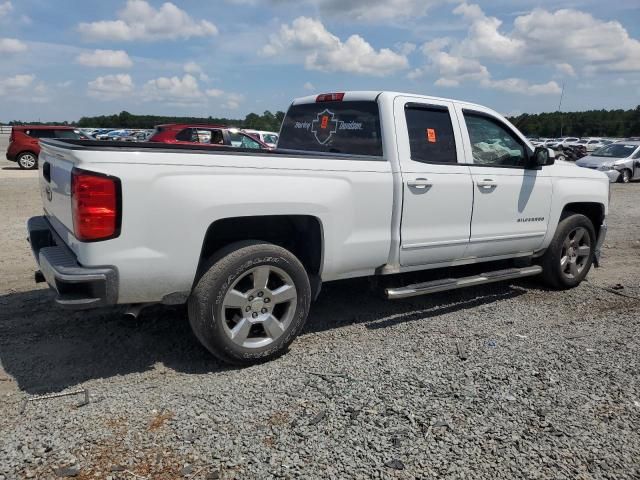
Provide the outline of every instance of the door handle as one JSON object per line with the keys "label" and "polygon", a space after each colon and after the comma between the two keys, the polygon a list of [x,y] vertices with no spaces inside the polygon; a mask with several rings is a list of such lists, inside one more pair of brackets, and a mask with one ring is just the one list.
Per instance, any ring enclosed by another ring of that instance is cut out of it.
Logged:
{"label": "door handle", "polygon": [[407,186],[412,187],[420,189],[424,189],[432,186],[432,183],[426,178],[417,178],[413,180],[407,181]]}
{"label": "door handle", "polygon": [[478,187],[488,189],[497,187],[497,183],[494,179],[486,178],[477,182]]}

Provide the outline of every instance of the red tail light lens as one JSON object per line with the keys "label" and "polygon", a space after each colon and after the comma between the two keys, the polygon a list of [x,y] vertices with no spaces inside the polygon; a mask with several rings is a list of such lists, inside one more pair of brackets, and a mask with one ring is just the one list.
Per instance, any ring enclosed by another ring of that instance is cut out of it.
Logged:
{"label": "red tail light lens", "polygon": [[328,93],[324,94],[321,94],[317,96],[316,101],[317,103],[322,102],[338,101],[342,101],[344,97],[345,93]]}
{"label": "red tail light lens", "polygon": [[72,175],[71,195],[74,232],[77,239],[81,241],[91,241],[104,240],[117,237],[120,232],[121,210],[121,189],[119,179],[95,173],[74,169]]}

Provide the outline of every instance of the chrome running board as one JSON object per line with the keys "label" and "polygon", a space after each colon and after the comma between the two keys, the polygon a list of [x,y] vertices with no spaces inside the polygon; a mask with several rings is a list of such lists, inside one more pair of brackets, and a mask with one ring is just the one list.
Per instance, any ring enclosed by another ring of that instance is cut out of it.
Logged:
{"label": "chrome running board", "polygon": [[507,269],[488,272],[478,275],[466,277],[442,279],[395,288],[387,288],[385,292],[388,299],[399,299],[445,291],[509,280],[538,275],[542,272],[542,267],[538,266],[527,266],[529,267]]}

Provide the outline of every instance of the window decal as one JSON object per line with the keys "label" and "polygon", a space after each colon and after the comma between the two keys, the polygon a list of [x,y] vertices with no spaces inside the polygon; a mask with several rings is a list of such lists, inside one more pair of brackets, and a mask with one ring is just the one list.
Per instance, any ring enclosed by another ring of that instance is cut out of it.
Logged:
{"label": "window decal", "polygon": [[435,129],[429,128],[428,128],[426,132],[427,132],[427,139],[429,143],[435,143],[436,141],[436,134]]}
{"label": "window decal", "polygon": [[327,109],[317,114],[316,119],[311,122],[311,132],[314,133],[316,140],[321,144],[326,144],[337,131],[339,122],[334,119],[335,114]]}

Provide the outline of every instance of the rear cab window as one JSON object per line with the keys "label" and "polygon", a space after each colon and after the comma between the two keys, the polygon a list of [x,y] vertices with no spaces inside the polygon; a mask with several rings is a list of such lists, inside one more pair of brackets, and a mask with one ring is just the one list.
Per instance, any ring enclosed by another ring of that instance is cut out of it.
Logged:
{"label": "rear cab window", "polygon": [[376,101],[330,101],[324,102],[291,105],[283,122],[277,148],[312,152],[341,154],[361,156],[382,157],[383,153],[379,109]]}

